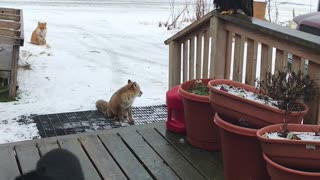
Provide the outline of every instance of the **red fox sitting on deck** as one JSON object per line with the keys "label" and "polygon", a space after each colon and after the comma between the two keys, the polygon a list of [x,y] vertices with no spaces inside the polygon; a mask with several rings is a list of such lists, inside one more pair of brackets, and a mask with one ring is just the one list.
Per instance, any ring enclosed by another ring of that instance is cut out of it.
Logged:
{"label": "red fox sitting on deck", "polygon": [[31,42],[32,44],[41,45],[45,45],[46,43],[46,37],[47,31],[46,22],[43,23],[39,22],[38,21],[38,25],[37,27],[33,32],[31,38]]}
{"label": "red fox sitting on deck", "polygon": [[141,96],[142,94],[142,90],[141,92],[140,87],[136,82],[132,82],[131,80],[128,80],[128,84],[124,86],[114,93],[110,99],[110,101],[108,102],[104,100],[99,100],[96,102],[96,106],[105,116],[110,117],[118,118],[121,122],[122,121],[128,117],[129,119],[129,123],[133,125],[134,121],[132,115],[132,105],[136,97]]}

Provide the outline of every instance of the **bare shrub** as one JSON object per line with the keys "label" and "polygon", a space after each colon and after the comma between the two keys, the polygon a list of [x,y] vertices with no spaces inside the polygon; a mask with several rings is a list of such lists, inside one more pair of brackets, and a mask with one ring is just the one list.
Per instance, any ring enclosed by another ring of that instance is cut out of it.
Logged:
{"label": "bare shrub", "polygon": [[199,19],[211,10],[212,8],[211,0],[194,0],[194,3],[192,3],[192,6],[194,6],[194,15],[190,15],[190,11],[189,8],[190,4],[191,4],[189,0],[185,0],[185,5],[182,10],[176,8],[176,4],[175,0],[170,0],[169,2],[170,10],[170,14],[168,18],[165,22],[159,22],[159,27],[167,27],[168,30],[175,29],[173,28],[178,28],[178,23],[188,22],[192,22]]}
{"label": "bare shrub", "polygon": [[211,7],[211,3],[210,2],[212,1],[204,0],[195,0],[195,17],[196,17],[195,19],[197,20],[201,18],[203,16],[210,11]]}
{"label": "bare shrub", "polygon": [[27,62],[23,64],[19,64],[19,66],[18,67],[24,70],[32,70],[31,64],[30,64]]}
{"label": "bare shrub", "polygon": [[175,0],[170,0],[169,2],[170,10],[170,14],[168,18],[165,22],[159,22],[159,27],[165,26],[168,30],[174,29],[172,28],[177,28],[177,24],[179,20],[182,17],[186,17],[185,13],[189,13],[188,9],[189,3],[187,0],[185,1],[185,5],[183,9],[181,10],[177,10],[175,4],[176,6]]}
{"label": "bare shrub", "polygon": [[265,101],[269,101],[270,96],[273,100],[272,104],[281,109],[285,111],[282,132],[280,132],[281,137],[286,137],[289,132],[287,126],[289,115],[294,111],[298,112],[304,110],[297,102],[301,101],[308,102],[314,99],[320,95],[320,91],[318,86],[313,79],[312,81],[309,76],[304,74],[300,71],[296,73],[288,70],[282,71],[278,70],[277,76],[267,72],[266,79],[258,82],[258,88],[260,92],[259,97]]}

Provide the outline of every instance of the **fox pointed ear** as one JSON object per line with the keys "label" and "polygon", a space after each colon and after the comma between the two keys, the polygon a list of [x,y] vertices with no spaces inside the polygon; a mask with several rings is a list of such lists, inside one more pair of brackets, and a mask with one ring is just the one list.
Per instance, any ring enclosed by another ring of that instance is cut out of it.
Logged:
{"label": "fox pointed ear", "polygon": [[128,80],[128,84],[132,82],[129,78]]}
{"label": "fox pointed ear", "polygon": [[40,23],[42,22],[38,22],[38,25],[42,24]]}
{"label": "fox pointed ear", "polygon": [[48,23],[44,22],[43,24],[46,25]]}
{"label": "fox pointed ear", "polygon": [[132,85],[132,87],[135,87],[136,86],[136,82],[133,82]]}

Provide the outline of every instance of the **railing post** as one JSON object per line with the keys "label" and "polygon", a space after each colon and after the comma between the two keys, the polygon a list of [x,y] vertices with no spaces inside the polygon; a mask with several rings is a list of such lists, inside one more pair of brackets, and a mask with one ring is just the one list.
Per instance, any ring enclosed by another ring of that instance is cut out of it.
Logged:
{"label": "railing post", "polygon": [[14,44],[13,49],[12,57],[11,64],[12,62],[11,67],[10,79],[9,96],[10,98],[14,98],[16,95],[17,76],[18,67],[19,51],[19,46]]}
{"label": "railing post", "polygon": [[243,70],[244,55],[245,37],[237,34],[235,34],[234,56],[233,69],[233,80],[235,81],[242,82]]}
{"label": "railing post", "polygon": [[210,27],[212,35],[211,46],[211,50],[210,77],[213,78],[226,78],[226,70],[225,72],[226,64],[226,55],[227,49],[226,51],[227,45],[227,32],[223,27],[223,20],[222,20],[215,16],[214,15],[211,19]]}
{"label": "railing post", "polygon": [[[318,97],[313,101],[308,103],[309,111],[305,118],[304,119],[304,124],[320,124],[320,98]],[[320,87],[320,78],[319,80],[320,74],[320,64],[317,64],[311,61],[309,61],[308,68],[308,74],[310,77],[310,79],[313,79]]]}
{"label": "railing post", "polygon": [[247,55],[246,70],[245,83],[251,85],[251,86],[255,86],[256,73],[257,69],[256,68],[257,62],[258,46],[258,42],[252,39],[247,39]]}
{"label": "railing post", "polygon": [[170,89],[176,85],[180,84],[181,82],[181,46],[178,42],[174,41],[171,41],[169,45],[169,89]]}

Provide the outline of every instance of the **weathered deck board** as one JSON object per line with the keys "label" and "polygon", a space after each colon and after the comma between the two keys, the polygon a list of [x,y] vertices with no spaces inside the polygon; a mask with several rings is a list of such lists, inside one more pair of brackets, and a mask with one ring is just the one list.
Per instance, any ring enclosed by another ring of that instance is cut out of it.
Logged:
{"label": "weathered deck board", "polygon": [[126,145],[124,143],[119,136],[114,133],[106,134],[99,135],[100,138],[103,143],[107,148],[112,155],[128,177],[131,179],[148,180],[152,179],[151,175],[149,174],[143,166],[130,151]]}
{"label": "weathered deck board", "polygon": [[185,140],[185,143],[179,143],[180,139],[186,139],[184,135],[175,134],[168,131],[166,131],[165,125],[161,125],[156,127],[156,130],[163,136],[176,148],[198,169],[199,169],[206,175],[208,179],[221,180],[225,179],[224,178],[223,171],[223,164],[222,159],[221,152],[211,152],[199,149],[189,145]]}
{"label": "weathered deck board", "polygon": [[182,155],[163,138],[161,136],[155,129],[147,129],[143,130],[138,131],[143,137],[152,147],[164,160],[182,179],[190,179],[190,180],[194,179],[198,180],[205,179],[203,175],[198,172]]}
{"label": "weathered deck board", "polygon": [[9,146],[10,147],[1,147],[0,150],[0,174],[1,178],[0,179],[7,180],[12,180],[20,174],[16,161],[14,153],[13,148]]}
{"label": "weathered deck board", "polygon": [[26,173],[30,171],[35,169],[37,162],[40,158],[39,152],[35,145],[35,143],[30,143],[32,144],[24,144],[15,146],[15,148],[19,162],[21,167],[22,173]]}
{"label": "weathered deck board", "polygon": [[89,159],[86,155],[81,146],[78,140],[74,138],[69,138],[67,139],[62,139],[58,140],[59,143],[62,149],[66,149],[72,152],[78,157],[84,173],[85,179],[96,180],[101,180],[101,178],[91,163]]}
{"label": "weathered deck board", "polygon": [[98,136],[85,136],[87,137],[82,137],[80,140],[83,146],[98,170],[103,177],[104,179],[113,180],[118,180],[127,179],[125,175],[123,174],[121,170],[114,161],[113,159],[97,137]]}
{"label": "weathered deck board", "polygon": [[23,174],[33,169],[34,171],[37,162],[41,156],[53,149],[60,148],[69,150],[78,157],[84,173],[86,180],[111,179],[135,179],[139,180],[150,179],[194,179],[198,180],[205,179],[223,180],[223,174],[221,153],[217,152],[209,152],[190,146],[187,142],[181,143],[178,141],[186,136],[171,133],[166,131],[164,123],[157,123],[141,126],[134,126],[126,128],[114,129],[89,133],[85,133],[47,138],[36,140],[5,144],[0,144],[0,180],[5,179],[13,179],[20,174],[19,166]]}
{"label": "weathered deck board", "polygon": [[163,160],[143,139],[139,134],[134,131],[129,131],[131,132],[121,132],[120,135],[124,140],[131,148],[131,149],[139,158],[146,166],[156,179],[179,179],[179,177],[175,174],[173,170],[165,164]]}
{"label": "weathered deck board", "polygon": [[42,156],[46,154],[46,153],[54,149],[56,149],[60,148],[56,140],[55,141],[51,141],[39,142],[37,144],[38,149],[39,149],[41,157]]}

